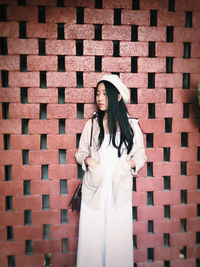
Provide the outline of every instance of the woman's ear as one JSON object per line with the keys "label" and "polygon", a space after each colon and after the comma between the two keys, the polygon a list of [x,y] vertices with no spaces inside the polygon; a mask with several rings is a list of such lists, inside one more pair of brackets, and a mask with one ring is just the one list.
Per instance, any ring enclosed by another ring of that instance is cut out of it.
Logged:
{"label": "woman's ear", "polygon": [[118,103],[120,101],[122,97],[121,94],[118,94]]}

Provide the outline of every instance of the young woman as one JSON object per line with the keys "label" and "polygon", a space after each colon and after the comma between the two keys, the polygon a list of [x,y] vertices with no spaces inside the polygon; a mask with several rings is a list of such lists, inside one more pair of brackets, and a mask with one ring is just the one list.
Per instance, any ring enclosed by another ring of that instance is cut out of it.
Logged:
{"label": "young woman", "polygon": [[84,127],[81,137],[78,151],[75,155],[78,163],[81,164],[85,173],[82,186],[82,199],[80,215],[77,261],[77,267],[133,267],[132,212],[132,175],[136,175],[138,171],[144,164],[146,160],[142,133],[138,124],[138,121],[129,117],[125,103],[129,100],[129,91],[117,75],[104,75],[102,79],[97,84],[96,99],[98,110],[94,118],[87,121]]}

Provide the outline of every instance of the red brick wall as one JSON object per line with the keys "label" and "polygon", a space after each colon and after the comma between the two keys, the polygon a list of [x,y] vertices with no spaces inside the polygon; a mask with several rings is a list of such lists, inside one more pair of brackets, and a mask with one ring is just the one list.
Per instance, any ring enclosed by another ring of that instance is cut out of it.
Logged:
{"label": "red brick wall", "polygon": [[200,80],[200,2],[196,0],[152,0],[116,1],[75,0],[50,0],[0,0],[0,7],[0,153],[0,267],[15,266],[19,267],[44,266],[44,260],[55,267],[70,267],[75,265],[77,244],[78,214],[68,209],[67,205],[82,174],[75,161],[74,155],[83,125],[95,109],[93,102],[96,83],[103,73],[117,72],[131,91],[131,99],[128,108],[131,116],[139,119],[143,130],[148,161],[140,172],[138,178],[134,178],[133,197],[134,256],[136,267],[153,266],[200,266],[200,111],[197,101],[197,85]]}

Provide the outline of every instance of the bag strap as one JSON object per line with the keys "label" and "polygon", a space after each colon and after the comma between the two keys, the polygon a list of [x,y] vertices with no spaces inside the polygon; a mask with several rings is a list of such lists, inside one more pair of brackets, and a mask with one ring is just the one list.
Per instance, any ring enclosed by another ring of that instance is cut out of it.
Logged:
{"label": "bag strap", "polygon": [[94,117],[95,119],[97,115],[96,114],[95,112],[92,118],[91,132],[90,137],[90,148],[92,146],[92,142],[93,130],[93,125]]}

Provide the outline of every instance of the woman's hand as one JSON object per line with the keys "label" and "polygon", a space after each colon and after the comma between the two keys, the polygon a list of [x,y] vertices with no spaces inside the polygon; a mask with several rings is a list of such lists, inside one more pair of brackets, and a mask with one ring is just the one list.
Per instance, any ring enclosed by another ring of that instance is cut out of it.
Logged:
{"label": "woman's hand", "polygon": [[135,168],[135,166],[136,166],[134,161],[131,159],[129,160],[127,160],[127,161],[131,168]]}
{"label": "woman's hand", "polygon": [[86,165],[91,168],[95,168],[99,163],[94,159],[91,157],[86,157],[85,162]]}

